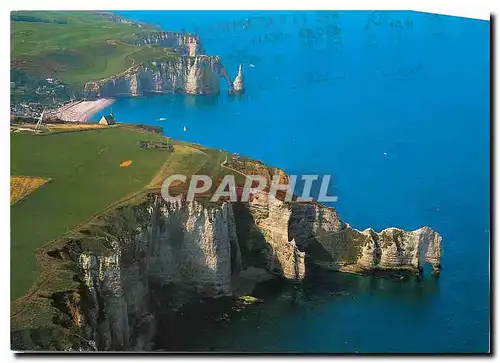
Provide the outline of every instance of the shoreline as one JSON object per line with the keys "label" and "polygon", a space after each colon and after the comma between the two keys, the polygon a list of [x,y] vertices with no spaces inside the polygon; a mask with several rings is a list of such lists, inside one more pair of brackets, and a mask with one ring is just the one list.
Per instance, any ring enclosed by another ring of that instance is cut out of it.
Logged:
{"label": "shoreline", "polygon": [[88,122],[90,117],[99,111],[114,103],[115,99],[108,98],[96,99],[98,100],[88,101],[80,100],[71,102],[60,107],[54,111],[54,116],[59,119],[63,121],[76,122]]}

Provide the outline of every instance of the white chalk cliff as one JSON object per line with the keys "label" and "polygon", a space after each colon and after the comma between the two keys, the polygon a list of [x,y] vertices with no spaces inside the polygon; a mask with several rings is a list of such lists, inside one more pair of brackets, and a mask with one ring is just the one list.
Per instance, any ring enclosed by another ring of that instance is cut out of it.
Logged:
{"label": "white chalk cliff", "polygon": [[224,67],[221,63],[220,57],[200,55],[192,57],[173,56],[167,60],[147,62],[129,69],[115,76],[95,81],[90,81],[85,84],[84,95],[88,98],[98,98],[122,96],[140,96],[150,93],[167,93],[176,92],[196,95],[218,93],[220,80],[223,77],[231,87],[230,79]]}
{"label": "white chalk cliff", "polygon": [[[45,253],[54,258],[50,262],[52,267],[58,264],[75,265],[79,271],[73,278],[81,282],[79,291],[63,291],[53,294],[54,305],[59,307],[62,320],[66,319],[79,330],[78,336],[65,338],[64,349],[76,350],[149,350],[157,328],[155,316],[166,304],[165,299],[180,300],[172,295],[172,291],[181,291],[183,296],[213,296],[231,294],[240,272],[251,267],[291,280],[299,281],[307,277],[310,266],[357,273],[421,273],[424,263],[430,263],[437,272],[440,268],[441,238],[438,233],[427,227],[408,232],[395,228],[389,228],[377,233],[370,229],[360,232],[341,221],[335,210],[316,203],[291,203],[268,197],[267,193],[258,193],[247,203],[223,203],[215,205],[206,205],[197,201],[168,203],[156,194],[149,194],[141,201],[107,212],[82,231],[79,237],[72,236]],[[13,345],[18,349],[47,349],[37,332],[26,329],[12,332]]]}
{"label": "white chalk cliff", "polygon": [[157,60],[153,60],[135,65],[116,75],[98,80],[88,80],[84,86],[83,93],[85,98],[91,99],[107,97],[128,96],[136,97],[151,93],[170,93],[175,92],[195,95],[214,94],[220,91],[219,85],[222,77],[227,83],[230,93],[234,88],[242,91],[244,87],[241,67],[233,85],[223,65],[220,57],[205,55],[199,37],[194,35],[174,32],[151,32],[149,33],[138,33],[132,41],[133,44],[143,46],[153,44],[167,47],[171,53]]}

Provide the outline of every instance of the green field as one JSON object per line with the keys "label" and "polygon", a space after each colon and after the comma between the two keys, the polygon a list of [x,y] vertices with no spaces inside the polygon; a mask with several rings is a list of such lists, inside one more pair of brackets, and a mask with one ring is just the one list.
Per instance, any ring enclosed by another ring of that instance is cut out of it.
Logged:
{"label": "green field", "polygon": [[[133,192],[145,187],[168,158],[170,152],[150,150],[141,150],[138,146],[139,140],[156,140],[164,137],[151,133],[141,133],[124,128],[109,129],[41,135],[18,133],[11,133],[11,176],[34,176],[50,178],[50,182],[36,190],[25,199],[13,205],[11,209],[11,298],[15,299],[26,293],[36,279],[38,272],[34,250],[87,220],[110,204]],[[124,167],[118,166],[125,160],[133,160],[132,166]]]}
{"label": "green field", "polygon": [[[244,183],[244,176],[222,166],[228,156],[226,152],[170,139],[175,148],[173,152],[139,148],[139,141],[150,140],[165,140],[165,137],[130,125],[118,125],[114,127],[82,131],[57,132],[38,135],[30,133],[11,133],[11,176],[28,176],[51,180],[11,206],[11,301],[21,297],[30,289],[40,273],[35,253],[38,248],[58,239],[67,233],[83,225],[112,205],[137,192],[148,190],[158,190],[167,175],[180,174],[189,176],[195,174],[210,175],[214,182],[210,192],[214,192],[225,174],[233,174],[237,183]],[[132,160],[132,165],[120,168],[121,162]]]}
{"label": "green field", "polygon": [[[21,11],[11,13],[11,68],[24,70],[36,77],[55,77],[77,88],[82,88],[86,81],[109,77],[121,72],[134,65],[150,60],[158,60],[176,56],[167,48],[160,46],[137,46],[126,43],[133,38],[135,33],[157,31],[154,27],[144,24],[140,28],[133,24],[119,23],[112,21],[106,16],[91,11]],[[22,21],[34,18],[36,21]]]}
{"label": "green field", "polygon": [[[43,331],[47,338],[47,346],[57,349],[51,344],[65,341],[72,332],[61,326],[60,319],[67,319],[54,304],[54,296],[69,293],[80,293],[80,283],[74,279],[79,273],[78,266],[66,258],[57,258],[57,251],[69,248],[69,241],[75,238],[85,250],[105,254],[108,247],[98,239],[84,237],[108,218],[127,218],[134,208],[148,198],[150,192],[158,192],[165,177],[172,174],[192,175],[197,174],[210,175],[214,182],[211,192],[215,191],[220,180],[227,174],[234,174],[237,184],[243,183],[245,178],[241,170],[258,170],[266,175],[274,170],[254,160],[245,159],[246,168],[240,169],[237,163],[231,161],[235,156],[224,151],[170,139],[175,150],[171,151],[139,148],[139,141],[165,141],[165,137],[145,130],[143,126],[120,124],[109,128],[47,132],[39,134],[11,132],[11,176],[22,176],[42,178],[49,181],[11,205],[11,331]],[[197,199],[201,203],[209,203],[209,192]],[[188,184],[178,185],[177,192],[185,192]],[[132,164],[126,167],[119,167],[124,162],[132,159]]]}

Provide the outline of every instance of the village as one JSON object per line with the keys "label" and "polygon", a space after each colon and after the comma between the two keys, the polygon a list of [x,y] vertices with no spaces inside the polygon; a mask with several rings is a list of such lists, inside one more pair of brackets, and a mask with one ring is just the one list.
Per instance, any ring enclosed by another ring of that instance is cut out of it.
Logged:
{"label": "village", "polygon": [[12,70],[11,74],[10,89],[11,93],[10,102],[10,113],[16,117],[39,117],[44,108],[56,109],[73,100],[79,98],[79,93],[74,91],[70,86],[55,78],[50,77],[42,78],[33,77],[20,70]]}

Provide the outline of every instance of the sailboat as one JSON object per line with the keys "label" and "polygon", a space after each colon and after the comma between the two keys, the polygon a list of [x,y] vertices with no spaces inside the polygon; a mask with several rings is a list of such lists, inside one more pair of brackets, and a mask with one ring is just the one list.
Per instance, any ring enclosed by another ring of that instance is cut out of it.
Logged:
{"label": "sailboat", "polygon": [[185,125],[183,128],[184,133],[185,132],[187,131],[187,127]]}

